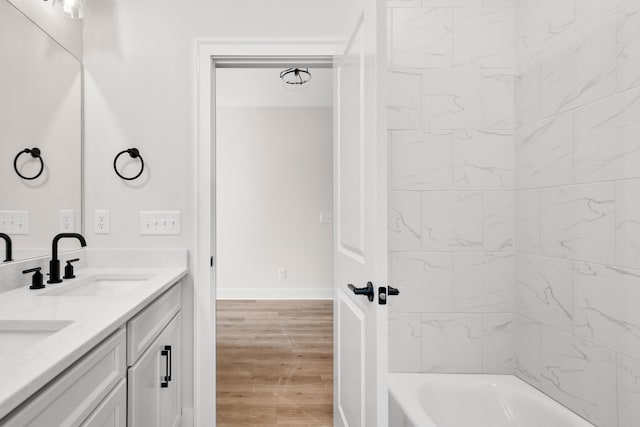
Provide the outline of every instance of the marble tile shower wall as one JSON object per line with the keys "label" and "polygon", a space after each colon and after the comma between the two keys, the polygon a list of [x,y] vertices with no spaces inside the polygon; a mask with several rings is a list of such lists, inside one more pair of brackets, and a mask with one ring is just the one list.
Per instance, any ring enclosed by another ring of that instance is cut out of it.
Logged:
{"label": "marble tile shower wall", "polygon": [[401,295],[390,300],[390,369],[396,372],[513,373],[514,251],[514,39],[514,3],[510,0],[397,0],[388,2],[388,116],[390,147],[389,242],[392,283],[401,289]]}
{"label": "marble tile shower wall", "polygon": [[516,267],[515,306],[516,374],[600,427],[640,427],[640,0],[518,0],[516,51],[518,74],[515,87],[516,134],[515,176],[516,198]]}

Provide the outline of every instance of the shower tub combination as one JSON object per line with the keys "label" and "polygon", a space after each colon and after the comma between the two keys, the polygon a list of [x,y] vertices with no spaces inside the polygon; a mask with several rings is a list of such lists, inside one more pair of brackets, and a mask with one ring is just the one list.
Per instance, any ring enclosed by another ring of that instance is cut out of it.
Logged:
{"label": "shower tub combination", "polygon": [[391,373],[389,379],[390,427],[595,427],[593,425],[523,381],[512,375],[482,375],[401,373]]}

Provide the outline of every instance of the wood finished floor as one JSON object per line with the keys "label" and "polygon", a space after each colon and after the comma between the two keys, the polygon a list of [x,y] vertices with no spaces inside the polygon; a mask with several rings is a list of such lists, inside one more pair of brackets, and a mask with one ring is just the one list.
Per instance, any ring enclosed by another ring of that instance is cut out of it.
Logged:
{"label": "wood finished floor", "polygon": [[222,426],[331,426],[333,422],[333,320],[331,301],[226,301],[217,301],[217,425]]}

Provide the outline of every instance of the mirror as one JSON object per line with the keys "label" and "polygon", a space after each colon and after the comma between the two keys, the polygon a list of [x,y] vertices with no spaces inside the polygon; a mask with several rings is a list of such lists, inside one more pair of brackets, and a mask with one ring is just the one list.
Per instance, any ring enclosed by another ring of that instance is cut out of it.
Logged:
{"label": "mirror", "polygon": [[[49,254],[53,236],[62,231],[81,232],[82,204],[82,80],[81,63],[58,43],[6,0],[0,0],[0,228],[0,232],[10,235],[13,241],[13,259],[17,260]],[[4,246],[0,240],[0,262],[5,259]],[[24,152],[34,148],[40,150],[40,158],[34,156],[37,152]]]}

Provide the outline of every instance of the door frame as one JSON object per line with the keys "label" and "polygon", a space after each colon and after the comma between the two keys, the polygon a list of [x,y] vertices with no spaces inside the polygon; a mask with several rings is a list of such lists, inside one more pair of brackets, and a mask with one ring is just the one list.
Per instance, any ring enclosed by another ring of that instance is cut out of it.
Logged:
{"label": "door frame", "polygon": [[215,58],[234,56],[239,57],[295,57],[336,56],[341,44],[335,41],[317,40],[221,40],[197,40],[195,44],[193,77],[194,85],[194,119],[193,176],[195,188],[193,206],[193,251],[192,255],[194,330],[193,343],[194,361],[194,406],[193,423],[195,427],[208,427],[216,425],[216,319],[215,246],[215,211],[212,207],[215,200],[215,101]]}

